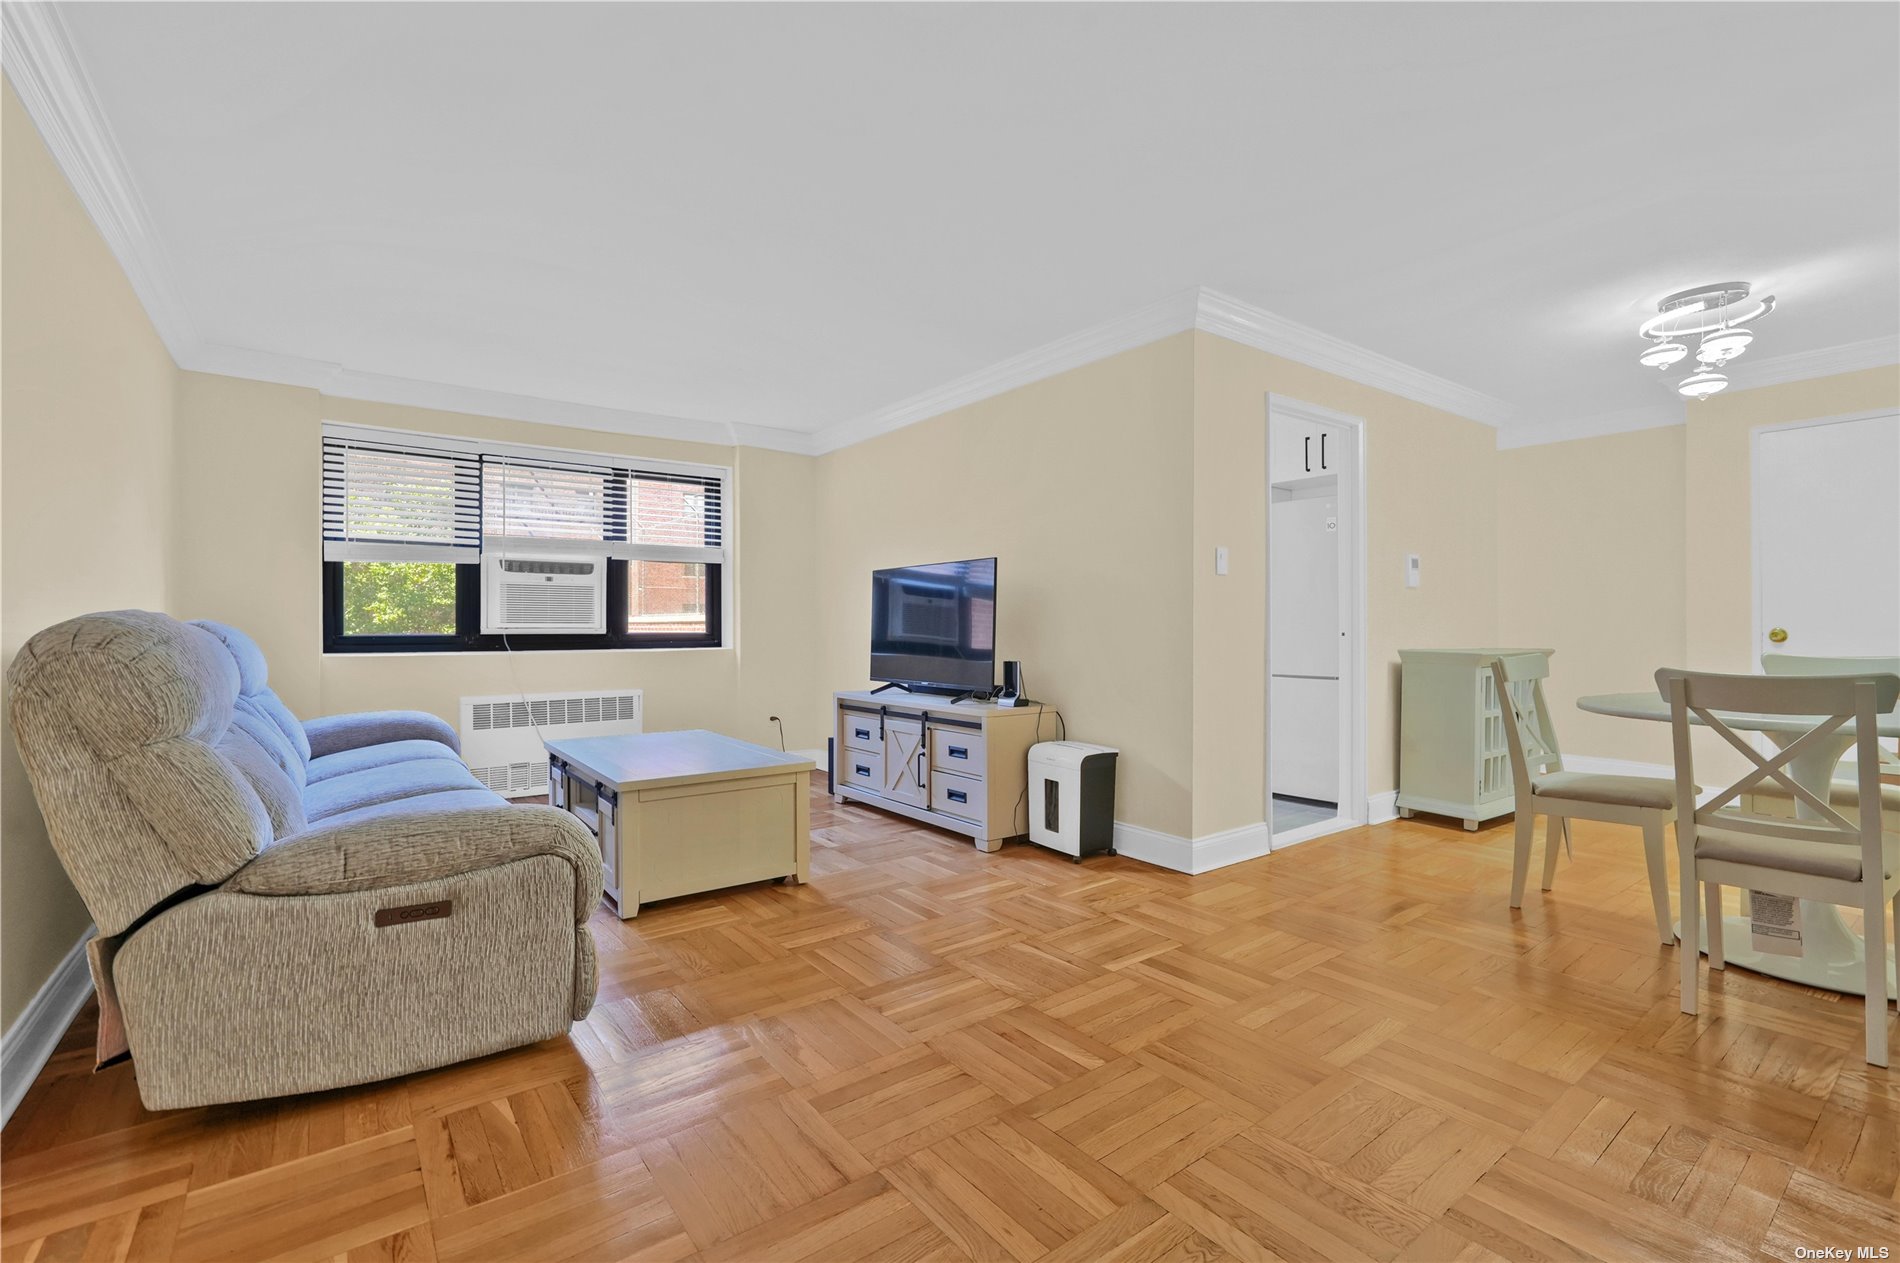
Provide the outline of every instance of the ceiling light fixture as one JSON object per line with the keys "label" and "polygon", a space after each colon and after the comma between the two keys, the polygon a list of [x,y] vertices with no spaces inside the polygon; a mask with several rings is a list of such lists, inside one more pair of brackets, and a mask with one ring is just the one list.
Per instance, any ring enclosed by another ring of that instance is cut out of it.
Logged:
{"label": "ceiling light fixture", "polygon": [[1726,388],[1729,379],[1719,370],[1742,354],[1754,340],[1753,331],[1742,327],[1775,309],[1775,296],[1754,297],[1748,282],[1729,282],[1695,287],[1666,296],[1657,304],[1657,315],[1644,321],[1637,332],[1651,343],[1639,357],[1641,365],[1666,370],[1688,356],[1687,338],[1697,338],[1696,359],[1701,368],[1678,384],[1679,394],[1701,400]]}
{"label": "ceiling light fixture", "polygon": [[1678,387],[1679,393],[1686,397],[1692,397],[1700,401],[1726,388],[1728,381],[1726,375],[1713,371],[1701,371],[1682,380]]}

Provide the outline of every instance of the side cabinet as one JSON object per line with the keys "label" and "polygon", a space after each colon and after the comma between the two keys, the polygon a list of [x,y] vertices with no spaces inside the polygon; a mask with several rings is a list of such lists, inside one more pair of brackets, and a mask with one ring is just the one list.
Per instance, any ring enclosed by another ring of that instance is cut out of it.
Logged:
{"label": "side cabinet", "polygon": [[1010,708],[987,704],[937,702],[913,695],[854,691],[835,694],[833,793],[838,801],[856,801],[969,836],[985,851],[998,850],[1003,840],[1023,836],[1027,830],[1027,748],[1058,729],[1054,713],[1035,706]]}
{"label": "side cabinet", "polygon": [[[1396,804],[1402,818],[1421,812],[1459,818],[1468,831],[1514,810],[1513,780],[1501,708],[1489,664],[1500,655],[1552,654],[1548,648],[1402,649],[1399,785]],[[1513,685],[1519,709],[1529,715],[1534,706],[1534,680]]]}

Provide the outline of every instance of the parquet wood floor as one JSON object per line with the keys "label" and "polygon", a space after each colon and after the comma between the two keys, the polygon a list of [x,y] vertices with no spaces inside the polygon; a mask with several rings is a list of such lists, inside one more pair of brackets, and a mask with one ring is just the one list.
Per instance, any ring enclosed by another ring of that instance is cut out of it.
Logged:
{"label": "parquet wood floor", "polygon": [[1698,1018],[1677,1012],[1674,949],[1657,949],[1635,831],[1581,823],[1554,892],[1508,909],[1509,821],[1475,834],[1424,820],[1360,829],[1197,878],[1108,857],[1080,866],[1026,845],[985,856],[962,840],[816,795],[812,883],[751,887],[650,907],[633,923],[599,915],[600,1003],[566,1038],[404,1080],[287,1100],[151,1115],[140,1109],[129,1067],[89,1072],[90,1013],[82,1015],[0,1138],[0,1263],[143,1259],[556,1260],[984,1260],[1061,1263],[1351,1260],[1794,1259],[1803,1247],[1900,1247],[1900,1081],[1862,1062],[1860,1002],[1733,971],[1712,980]]}

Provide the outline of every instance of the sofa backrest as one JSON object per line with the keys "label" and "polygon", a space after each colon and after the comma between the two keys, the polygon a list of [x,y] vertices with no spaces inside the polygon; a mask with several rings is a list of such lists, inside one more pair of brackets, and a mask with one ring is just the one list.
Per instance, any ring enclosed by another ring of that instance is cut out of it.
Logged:
{"label": "sofa backrest", "polygon": [[[304,828],[302,762],[291,734],[254,691],[240,712],[245,667],[231,638],[157,613],[132,610],[84,615],[39,632],[20,650],[7,674],[13,733],[56,851],[103,935],[116,934],[180,888],[221,883],[276,838]],[[265,694],[262,656],[248,637],[224,629],[254,655],[254,683]]]}

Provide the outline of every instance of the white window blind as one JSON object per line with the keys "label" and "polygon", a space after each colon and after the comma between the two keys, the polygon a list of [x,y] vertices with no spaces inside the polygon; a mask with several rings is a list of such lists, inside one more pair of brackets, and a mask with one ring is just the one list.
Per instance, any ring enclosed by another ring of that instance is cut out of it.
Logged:
{"label": "white window blind", "polygon": [[479,461],[471,454],[326,434],[323,439],[323,537],[325,561],[475,562],[478,558],[481,529]]}
{"label": "white window blind", "polygon": [[323,521],[326,560],[478,561],[480,550],[603,553],[616,559],[708,563],[726,561],[728,470],[712,467],[325,423]]}
{"label": "white window blind", "polygon": [[725,559],[724,477],[712,474],[694,474],[610,464],[587,464],[484,455],[482,465],[484,547],[599,552],[618,559],[718,563]]}

